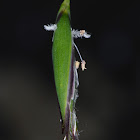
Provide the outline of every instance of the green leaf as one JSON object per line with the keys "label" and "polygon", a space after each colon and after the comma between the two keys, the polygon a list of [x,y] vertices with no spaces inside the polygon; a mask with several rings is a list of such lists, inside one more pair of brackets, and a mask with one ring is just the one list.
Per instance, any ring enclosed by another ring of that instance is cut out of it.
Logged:
{"label": "green leaf", "polygon": [[65,135],[64,140],[78,140],[78,136],[79,134],[77,128],[77,120],[75,108],[76,100],[78,96],[78,92],[77,89],[79,85],[77,69],[79,66],[80,62],[76,61],[75,62],[75,57],[74,53],[75,49],[76,49],[78,53],[81,60],[81,67],[83,72],[86,68],[85,66],[86,62],[83,60],[78,48],[74,42],[74,38],[82,37],[89,38],[90,38],[91,35],[86,32],[85,30],[81,30],[79,31],[74,29],[72,30],[70,23],[70,0],[64,0],[64,1],[61,5],[57,15],[56,22],[56,24],[44,25],[44,29],[48,31],[54,31],[53,42],[53,46],[52,53],[53,61],[54,75],[57,94],[60,109],[62,124],[62,131]]}
{"label": "green leaf", "polygon": [[67,103],[69,87],[70,71],[71,62],[72,52],[72,37],[71,32],[70,17],[70,0],[64,0],[64,1],[62,4],[58,13],[56,21],[57,21],[57,28],[54,33],[53,42],[52,57],[53,55],[53,64],[55,81],[56,89],[59,103],[60,107],[61,114],[63,122],[63,127],[65,128],[66,119]]}
{"label": "green leaf", "polygon": [[78,135],[75,110],[75,104],[77,96],[76,90],[75,89],[75,85],[78,83],[74,83],[79,79],[76,76],[75,60],[74,51],[73,41],[71,28],[70,21],[70,0],[64,0],[58,12],[56,21],[57,27],[57,28],[54,33],[53,40],[53,50],[52,48],[53,63],[55,82],[56,88],[60,109],[62,120],[62,132],[64,132],[66,140],[70,140],[70,139],[74,140],[78,139]]}

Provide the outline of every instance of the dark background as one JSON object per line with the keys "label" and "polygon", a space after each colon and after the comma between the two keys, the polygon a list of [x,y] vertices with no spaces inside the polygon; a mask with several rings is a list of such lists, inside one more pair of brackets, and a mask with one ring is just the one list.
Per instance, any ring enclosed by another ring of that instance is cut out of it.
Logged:
{"label": "dark background", "polygon": [[[77,39],[75,41],[83,57],[87,63],[87,70],[83,72],[79,69],[78,71],[80,84],[79,89],[79,97],[77,101],[77,114],[79,122],[80,140],[116,140],[139,139],[139,120],[140,116],[139,112],[140,106],[138,88],[136,91],[136,50],[139,46],[140,30],[140,6],[137,1],[107,0],[88,0],[84,1],[80,0],[72,0],[71,5],[71,18],[72,28],[77,29],[85,29],[92,35],[91,39]],[[43,29],[44,24],[55,23],[56,15],[62,0],[42,0],[38,1],[32,0],[8,0],[6,1],[1,1],[0,15],[1,15],[0,24],[1,22],[0,31],[1,36],[0,47],[0,140],[62,140],[60,120],[53,74],[52,60],[52,56],[51,52],[52,48],[52,32],[47,32]],[[137,81],[139,84],[139,75],[137,75]]]}

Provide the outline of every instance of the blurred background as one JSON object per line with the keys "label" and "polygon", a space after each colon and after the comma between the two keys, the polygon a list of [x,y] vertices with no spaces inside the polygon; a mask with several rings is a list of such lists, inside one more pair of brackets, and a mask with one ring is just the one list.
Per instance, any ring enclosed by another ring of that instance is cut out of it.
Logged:
{"label": "blurred background", "polygon": [[[140,9],[138,3],[134,1],[110,0],[88,0],[84,1],[78,0],[72,0],[71,5],[71,20],[72,28],[77,29],[84,29],[93,36],[89,39],[77,39],[75,41],[83,57],[87,63],[87,70],[83,72],[79,69],[78,71],[80,84],[79,89],[79,97],[76,104],[77,115],[79,122],[80,140],[115,140],[136,139],[140,138],[139,132],[140,102],[139,89],[136,90],[136,48],[139,46],[140,30]],[[38,1],[30,0],[8,0],[6,1],[2,0],[0,9],[1,21],[0,32],[1,36],[0,47],[0,140],[62,140],[63,138],[61,131],[60,118],[54,82],[52,62],[52,56],[51,52],[52,48],[52,38],[53,32],[46,32],[43,27],[46,24],[55,23],[56,15],[60,5],[63,0],[42,0]],[[139,83],[139,75],[137,75],[137,83]],[[79,58],[76,53],[77,61]]]}

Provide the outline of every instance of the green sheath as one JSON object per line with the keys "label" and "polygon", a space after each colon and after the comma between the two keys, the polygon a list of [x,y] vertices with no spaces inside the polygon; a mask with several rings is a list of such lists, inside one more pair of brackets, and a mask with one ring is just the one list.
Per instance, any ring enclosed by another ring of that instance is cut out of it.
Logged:
{"label": "green sheath", "polygon": [[54,74],[56,89],[59,103],[61,115],[63,122],[64,123],[65,123],[65,119],[67,103],[68,93],[69,84],[70,74],[70,70],[72,51],[72,38],[70,20],[70,3],[69,5],[70,0],[64,0],[64,2],[62,4],[58,13],[56,21],[57,21],[57,28],[54,33],[53,42],[53,47],[52,51],[53,61]]}

